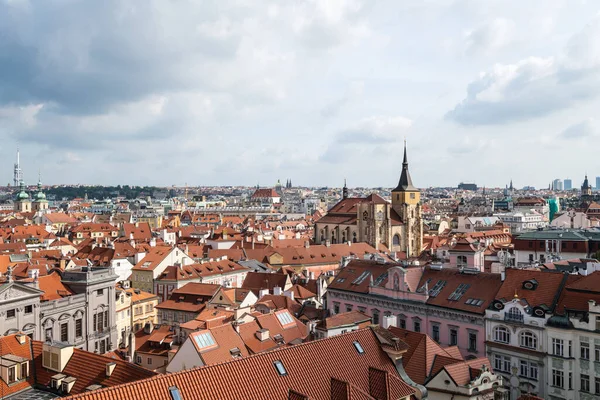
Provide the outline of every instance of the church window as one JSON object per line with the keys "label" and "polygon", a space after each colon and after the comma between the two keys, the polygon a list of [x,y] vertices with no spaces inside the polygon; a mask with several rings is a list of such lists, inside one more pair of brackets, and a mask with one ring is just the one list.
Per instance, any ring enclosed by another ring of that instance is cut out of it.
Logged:
{"label": "church window", "polygon": [[393,245],[395,246],[399,246],[400,244],[400,236],[397,234],[393,236]]}

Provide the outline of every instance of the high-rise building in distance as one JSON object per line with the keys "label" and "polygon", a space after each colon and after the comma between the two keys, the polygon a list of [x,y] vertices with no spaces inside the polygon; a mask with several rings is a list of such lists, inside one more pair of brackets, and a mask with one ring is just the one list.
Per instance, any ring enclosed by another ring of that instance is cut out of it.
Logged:
{"label": "high-rise building in distance", "polygon": [[553,182],[552,187],[555,190],[559,190],[557,191],[563,190],[563,184],[562,180],[558,179],[555,179]]}
{"label": "high-rise building in distance", "polygon": [[596,187],[595,185],[596,190],[600,190],[600,177],[596,177]]}
{"label": "high-rise building in distance", "polygon": [[572,188],[572,180],[570,179],[565,179],[564,182],[564,190],[571,190]]}

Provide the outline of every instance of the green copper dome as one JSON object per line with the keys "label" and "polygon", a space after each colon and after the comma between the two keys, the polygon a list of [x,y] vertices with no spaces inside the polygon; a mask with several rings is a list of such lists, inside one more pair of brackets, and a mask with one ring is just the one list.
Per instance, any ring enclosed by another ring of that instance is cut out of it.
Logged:
{"label": "green copper dome", "polygon": [[35,200],[39,202],[42,201],[46,201],[46,196],[43,192],[42,190],[42,186],[41,182],[42,181],[38,182],[38,191],[35,196]]}
{"label": "green copper dome", "polygon": [[17,202],[18,201],[29,200],[29,195],[25,190],[24,182],[22,180],[20,183],[20,190],[16,197]]}

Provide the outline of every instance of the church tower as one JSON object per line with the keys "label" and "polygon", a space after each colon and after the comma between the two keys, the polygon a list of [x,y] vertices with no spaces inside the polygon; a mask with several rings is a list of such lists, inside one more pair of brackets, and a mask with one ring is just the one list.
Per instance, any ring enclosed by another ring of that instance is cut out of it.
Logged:
{"label": "church tower", "polygon": [[592,198],[592,189],[589,183],[587,174],[586,172],[585,178],[583,184],[581,188],[581,200],[584,201],[590,201]]}
{"label": "church tower", "polygon": [[392,190],[392,208],[398,215],[403,225],[402,234],[398,241],[397,237],[393,239],[393,247],[399,246],[401,251],[405,251],[409,257],[416,257],[420,255],[423,241],[422,235],[423,227],[421,212],[420,195],[420,191],[414,187],[410,175],[408,165],[406,143],[405,141],[404,148],[404,154],[403,165],[400,179],[397,187]]}
{"label": "church tower", "polygon": [[19,186],[20,184],[20,189],[16,197],[14,205],[16,212],[31,212],[31,203],[29,195],[25,190],[25,186],[23,180],[21,180]]}
{"label": "church tower", "polygon": [[48,202],[44,193],[42,189],[41,175],[40,173],[40,177],[38,181],[38,186],[37,184],[38,191],[35,196],[34,198],[33,205],[33,210],[36,211],[45,212],[48,208]]}

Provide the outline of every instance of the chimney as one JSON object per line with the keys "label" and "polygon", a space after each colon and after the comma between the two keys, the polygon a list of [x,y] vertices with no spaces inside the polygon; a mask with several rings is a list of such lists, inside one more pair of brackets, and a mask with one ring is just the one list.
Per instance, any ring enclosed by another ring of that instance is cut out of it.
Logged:
{"label": "chimney", "polygon": [[156,239],[154,238],[152,238],[149,243],[151,247],[156,247]]}
{"label": "chimney", "polygon": [[116,363],[114,362],[109,362],[111,363],[107,363],[105,367],[106,377],[110,377],[112,374],[116,366]]}
{"label": "chimney", "polygon": [[288,297],[293,301],[294,299],[294,292],[290,290],[286,291],[283,294]]}
{"label": "chimney", "polygon": [[331,246],[331,242],[328,240],[326,240],[325,245],[326,247],[330,247]]}
{"label": "chimney", "polygon": [[382,320],[382,328],[387,329],[391,326],[396,326],[396,317],[395,317],[391,315],[387,316],[384,316]]}
{"label": "chimney", "polygon": [[256,332],[256,336],[261,342],[269,339],[270,336],[269,331],[268,329],[263,329],[265,328],[261,329]]}
{"label": "chimney", "polygon": [[261,289],[259,292],[259,299],[269,294],[269,290],[267,289]]}
{"label": "chimney", "polygon": [[273,294],[276,295],[281,295],[282,293],[282,288],[278,286],[275,286],[273,289]]}
{"label": "chimney", "polygon": [[309,248],[310,246],[310,244],[309,240],[307,240],[304,242],[304,246],[305,248]]}

